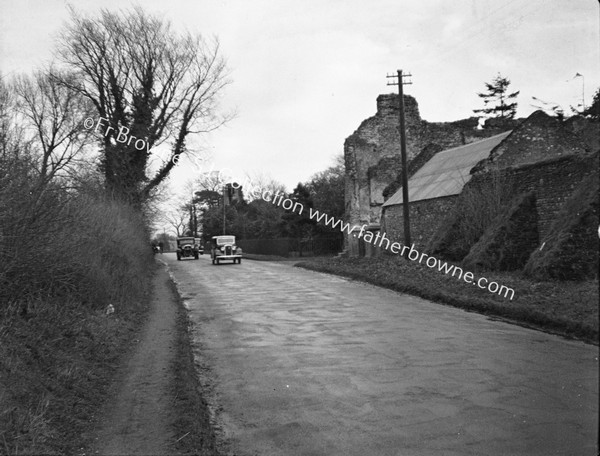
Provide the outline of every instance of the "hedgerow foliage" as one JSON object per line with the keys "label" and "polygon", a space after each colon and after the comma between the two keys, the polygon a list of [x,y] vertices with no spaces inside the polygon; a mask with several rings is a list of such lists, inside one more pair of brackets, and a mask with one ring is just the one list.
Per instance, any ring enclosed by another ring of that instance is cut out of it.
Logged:
{"label": "hedgerow foliage", "polygon": [[[0,454],[70,454],[79,449],[70,447],[80,439],[104,396],[118,359],[146,302],[153,262],[145,223],[140,212],[124,204],[112,200],[99,190],[90,187],[74,189],[71,183],[59,180],[49,181],[40,179],[27,153],[17,149],[10,151],[0,149]],[[110,319],[104,311],[109,303],[117,310]]]}
{"label": "hedgerow foliage", "polygon": [[149,251],[145,225],[141,215],[130,207],[102,196],[95,196],[78,191],[67,190],[56,183],[39,184],[27,166],[26,159],[3,160],[0,166],[3,172],[0,178],[0,301],[5,309],[12,303],[33,301],[40,298],[68,295],[94,308],[129,299],[140,291],[140,277],[146,276],[149,259]]}

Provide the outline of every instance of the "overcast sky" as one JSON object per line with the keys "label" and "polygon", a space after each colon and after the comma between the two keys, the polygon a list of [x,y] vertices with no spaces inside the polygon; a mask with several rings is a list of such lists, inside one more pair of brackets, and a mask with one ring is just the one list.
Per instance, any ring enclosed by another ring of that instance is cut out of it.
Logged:
{"label": "overcast sky", "polygon": [[[482,106],[476,93],[499,72],[512,81],[511,89],[520,90],[518,116],[526,116],[534,110],[532,96],[567,107],[581,103],[584,82],[586,105],[600,85],[599,1],[595,0],[202,0],[147,0],[138,2],[148,11],[170,20],[176,28],[218,36],[234,80],[223,95],[223,109],[235,108],[239,114],[229,125],[205,138],[204,144],[217,169],[226,166],[241,174],[262,172],[291,188],[332,164],[334,155],[342,153],[344,139],[354,132],[363,120],[375,113],[377,95],[398,90],[386,85],[386,75],[400,69],[412,72],[412,83],[405,91],[417,98],[423,120],[450,121],[472,116],[472,110]],[[58,0],[0,0],[0,69],[5,76],[29,71],[51,60],[54,37],[68,17],[66,2]],[[74,7],[87,12],[128,7],[122,0],[72,0]],[[175,173],[176,182],[190,176],[194,169],[188,164]]]}

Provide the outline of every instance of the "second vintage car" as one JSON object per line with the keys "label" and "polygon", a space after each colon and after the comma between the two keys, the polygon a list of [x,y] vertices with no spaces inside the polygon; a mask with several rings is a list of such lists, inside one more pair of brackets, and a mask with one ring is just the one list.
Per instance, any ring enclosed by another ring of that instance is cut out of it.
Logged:
{"label": "second vintage car", "polygon": [[229,235],[222,235],[220,236],[213,236],[211,244],[211,254],[212,264],[218,264],[224,260],[233,260],[233,263],[241,264],[242,256],[242,249],[235,244],[235,236]]}
{"label": "second vintage car", "polygon": [[196,244],[194,237],[177,237],[177,249],[176,253],[177,257],[177,260],[182,260],[182,258],[190,258],[199,259],[199,254],[198,247]]}

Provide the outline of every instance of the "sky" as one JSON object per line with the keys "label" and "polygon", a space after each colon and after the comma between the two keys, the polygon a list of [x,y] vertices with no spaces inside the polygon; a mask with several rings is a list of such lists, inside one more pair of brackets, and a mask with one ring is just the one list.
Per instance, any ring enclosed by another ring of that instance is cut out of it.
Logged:
{"label": "sky", "polygon": [[[335,156],[343,153],[343,144],[363,120],[375,114],[377,95],[397,91],[397,87],[388,87],[386,76],[400,69],[412,74],[412,84],[405,86],[405,93],[416,97],[422,118],[429,121],[451,121],[473,116],[472,110],[483,107],[477,93],[499,73],[510,79],[512,90],[520,90],[517,116],[527,116],[540,105],[532,97],[565,107],[589,104],[600,83],[600,16],[598,0],[303,0],[141,0],[137,3],[149,12],[172,22],[174,29],[218,37],[233,81],[222,94],[221,105],[223,111],[235,110],[238,115],[225,126],[196,140],[198,151],[214,169],[230,168],[234,176],[262,174],[284,184],[290,190],[333,164]],[[59,0],[0,0],[0,71],[5,76],[29,72],[51,61],[56,35],[69,17],[67,2]],[[121,10],[134,4],[119,0],[71,0],[76,9],[92,14],[102,8]],[[184,159],[170,178],[170,185],[176,189],[199,172],[198,167]]]}

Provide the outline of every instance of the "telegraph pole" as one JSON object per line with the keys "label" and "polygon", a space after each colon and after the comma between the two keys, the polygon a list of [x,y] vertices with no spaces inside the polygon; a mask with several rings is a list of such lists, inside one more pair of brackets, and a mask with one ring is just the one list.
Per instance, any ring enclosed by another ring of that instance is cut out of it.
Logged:
{"label": "telegraph pole", "polygon": [[225,200],[227,188],[226,186],[223,186],[223,235],[227,234],[226,233],[226,205]]}
{"label": "telegraph pole", "polygon": [[579,73],[576,73],[575,77],[581,77],[582,79],[582,111],[585,111],[586,108],[585,103],[585,80],[583,75],[578,72]]}
{"label": "telegraph pole", "polygon": [[199,235],[197,235],[198,230],[198,226],[197,211],[195,201],[193,201],[193,218],[194,234],[193,234],[195,238]]}
{"label": "telegraph pole", "polygon": [[[397,75],[388,75],[385,77],[395,79],[391,82],[388,82],[387,85],[398,85],[399,101],[399,124],[401,143],[402,184],[403,200],[404,239],[404,245],[411,246],[409,211],[408,173],[407,168],[406,136],[405,127],[404,102],[403,95],[403,85],[407,85],[412,84],[412,82],[403,80],[404,77],[410,77],[411,74],[403,74],[402,70],[397,70]],[[408,252],[404,257],[408,259]]]}

